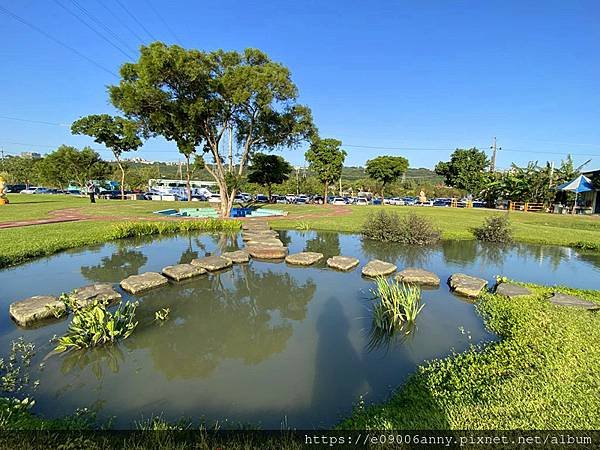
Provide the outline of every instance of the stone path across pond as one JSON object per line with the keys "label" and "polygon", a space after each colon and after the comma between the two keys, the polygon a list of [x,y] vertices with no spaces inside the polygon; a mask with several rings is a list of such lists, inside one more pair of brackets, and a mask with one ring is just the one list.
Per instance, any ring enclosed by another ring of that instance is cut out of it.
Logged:
{"label": "stone path across pond", "polygon": [[[203,275],[209,272],[217,272],[230,268],[234,264],[240,264],[249,262],[250,257],[261,260],[284,260],[291,265],[308,266],[323,260],[324,254],[314,252],[301,252],[288,255],[288,248],[280,241],[278,233],[270,228],[267,222],[260,219],[244,222],[242,235],[246,248],[192,260],[191,263],[168,266],[162,269],[162,274],[150,272],[129,276],[120,282],[120,288],[129,293],[135,295],[170,284],[168,279],[177,282]],[[57,313],[66,311],[66,304],[55,296],[34,296],[23,300],[14,302],[9,307],[10,316],[19,326],[30,327],[55,317]],[[71,295],[79,305],[84,306],[98,300],[114,303],[121,300],[121,294],[109,283],[98,283],[73,290]],[[487,285],[487,280],[456,272],[447,280],[452,292],[471,298],[479,297]],[[405,268],[394,277],[398,282],[428,286],[439,286],[440,280],[436,274],[420,268]],[[600,310],[600,305],[574,296],[555,292],[549,301],[557,305],[593,310]],[[369,278],[392,275],[397,269],[394,264],[379,260],[371,260],[362,269],[362,275]],[[338,255],[327,259],[326,264],[329,268],[341,271],[350,271],[359,265],[359,260],[353,257]],[[495,293],[510,298],[531,295],[531,291],[526,287],[512,283],[501,283],[496,286]]]}

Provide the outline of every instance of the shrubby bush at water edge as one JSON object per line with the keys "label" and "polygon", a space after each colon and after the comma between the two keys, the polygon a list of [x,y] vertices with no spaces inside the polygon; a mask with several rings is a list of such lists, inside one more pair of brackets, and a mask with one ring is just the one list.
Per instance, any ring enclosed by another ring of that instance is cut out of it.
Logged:
{"label": "shrubby bush at water edge", "polygon": [[364,224],[361,233],[363,237],[386,242],[396,242],[404,244],[417,245],[428,245],[436,243],[441,239],[441,232],[427,218],[411,213],[401,217],[395,212],[387,212],[383,209],[375,213],[371,213]]}
{"label": "shrubby bush at water edge", "polygon": [[473,228],[472,231],[477,240],[495,243],[508,243],[512,242],[512,227],[509,219],[507,215],[493,215],[486,218],[484,223],[481,226]]}
{"label": "shrubby bush at water edge", "polygon": [[195,220],[167,221],[153,221],[125,222],[116,224],[111,231],[110,239],[117,239],[158,234],[168,234],[180,232],[199,231],[215,232],[218,231],[238,231],[241,227],[241,222],[236,220],[228,220],[208,218],[209,219]]}

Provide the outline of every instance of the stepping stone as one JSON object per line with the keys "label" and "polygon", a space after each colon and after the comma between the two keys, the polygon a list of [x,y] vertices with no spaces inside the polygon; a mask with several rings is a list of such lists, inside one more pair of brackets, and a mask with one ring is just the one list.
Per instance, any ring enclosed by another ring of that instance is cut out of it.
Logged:
{"label": "stepping stone", "polygon": [[242,239],[245,241],[256,239],[267,238],[279,238],[279,234],[276,231],[270,230],[266,231],[264,231],[258,232],[259,231],[247,232],[243,232],[242,235]]}
{"label": "stepping stone", "polygon": [[440,280],[438,276],[434,273],[418,268],[406,268],[398,273],[395,277],[397,281],[405,283],[422,285],[429,286],[440,286]]}
{"label": "stepping stone", "polygon": [[334,256],[327,259],[327,266],[334,269],[344,271],[348,271],[358,266],[359,262],[358,258],[343,256]]}
{"label": "stepping stone", "polygon": [[285,258],[288,252],[287,247],[254,245],[248,247],[246,249],[252,258],[263,259],[281,259]]}
{"label": "stepping stone", "polygon": [[202,258],[192,260],[191,264],[198,266],[210,272],[220,271],[229,268],[233,264],[231,260],[220,256],[210,256]]}
{"label": "stepping stone", "polygon": [[278,239],[254,239],[246,242],[247,247],[248,246],[253,246],[257,245],[262,246],[278,246],[282,247],[284,246],[283,242]]}
{"label": "stepping stone", "polygon": [[460,295],[473,298],[479,296],[487,284],[486,280],[459,273],[455,273],[449,278],[448,282],[452,291]]}
{"label": "stepping stone", "polygon": [[495,294],[501,295],[510,298],[515,298],[515,297],[531,295],[531,291],[527,288],[523,286],[518,285],[511,283],[501,283],[495,287]]}
{"label": "stepping stone", "polygon": [[554,293],[549,300],[555,305],[571,307],[584,309],[591,310],[600,310],[600,304],[594,303],[576,296],[560,293]]}
{"label": "stepping stone", "polygon": [[368,263],[362,268],[362,275],[367,277],[374,278],[380,276],[386,276],[391,274],[397,270],[397,267],[393,264],[379,260],[373,260]]}
{"label": "stepping stone", "polygon": [[108,283],[99,283],[79,288],[74,290],[71,295],[79,307],[84,307],[89,305],[96,300],[110,304],[115,303],[121,299],[121,294],[115,290],[112,284]]}
{"label": "stepping stone", "polygon": [[223,252],[221,256],[230,260],[235,264],[240,264],[249,262],[249,254],[247,251],[243,250],[239,250],[235,251],[227,252]]}
{"label": "stepping stone", "polygon": [[323,258],[323,254],[315,252],[301,252],[296,254],[288,255],[285,259],[286,263],[294,265],[298,265],[307,266],[311,265],[319,261]]}
{"label": "stepping stone", "polygon": [[242,230],[268,230],[271,228],[270,227],[267,222],[253,222],[247,221],[249,222],[244,222],[242,225]]}
{"label": "stepping stone", "polygon": [[206,274],[206,270],[201,267],[191,264],[179,264],[172,266],[168,266],[162,269],[162,274],[167,277],[176,281],[180,281],[188,279],[205,274]]}
{"label": "stepping stone", "polygon": [[122,289],[134,295],[156,288],[163,286],[168,284],[168,279],[156,272],[147,272],[139,275],[132,275],[121,281],[120,285]]}
{"label": "stepping stone", "polygon": [[66,307],[64,303],[54,296],[33,296],[23,300],[12,303],[9,308],[9,313],[13,320],[19,325],[23,327],[29,327],[39,322],[56,317],[53,312],[54,310],[59,311],[66,311]]}

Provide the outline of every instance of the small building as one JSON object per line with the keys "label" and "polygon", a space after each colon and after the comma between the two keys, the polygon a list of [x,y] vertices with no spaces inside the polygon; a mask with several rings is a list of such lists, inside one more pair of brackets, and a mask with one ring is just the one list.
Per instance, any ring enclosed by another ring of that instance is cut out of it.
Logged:
{"label": "small building", "polygon": [[[593,214],[600,214],[600,187],[597,183],[594,190],[586,192],[580,193],[581,202],[585,207],[590,208]],[[593,181],[599,179],[600,179],[600,169],[591,171],[585,172],[582,174]]]}

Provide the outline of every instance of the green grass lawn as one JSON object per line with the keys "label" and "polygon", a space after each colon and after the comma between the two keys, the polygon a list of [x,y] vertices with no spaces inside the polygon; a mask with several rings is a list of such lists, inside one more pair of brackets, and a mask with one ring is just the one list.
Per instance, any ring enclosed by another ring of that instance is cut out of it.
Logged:
{"label": "green grass lawn", "polygon": [[[600,419],[600,318],[600,313],[553,305],[546,299],[555,289],[527,284],[533,290],[532,296],[510,299],[491,294],[484,295],[478,306],[486,321],[487,326],[501,337],[501,341],[424,365],[385,403],[368,407],[358,406],[350,418],[340,424],[339,428],[370,429],[490,429],[503,430],[526,429],[600,429]],[[600,304],[600,291],[581,291],[559,288],[563,292],[577,295]]]}

